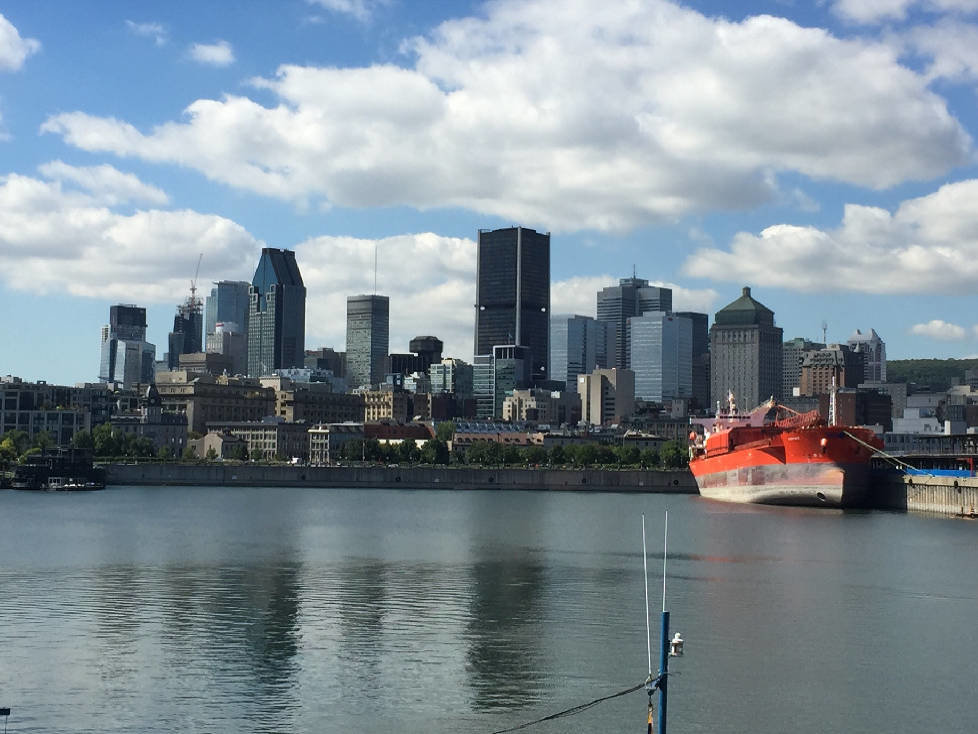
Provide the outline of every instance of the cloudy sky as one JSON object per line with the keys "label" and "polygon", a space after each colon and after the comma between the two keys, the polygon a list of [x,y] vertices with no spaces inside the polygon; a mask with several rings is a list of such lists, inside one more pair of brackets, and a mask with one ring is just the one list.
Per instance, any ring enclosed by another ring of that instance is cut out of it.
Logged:
{"label": "cloudy sky", "polygon": [[67,383],[97,378],[99,331],[113,302],[147,305],[151,337],[161,357],[176,304],[186,295],[201,252],[200,285],[219,279],[251,279],[261,246],[294,248],[308,289],[307,347],[345,345],[345,296],[373,290],[374,250],[378,253],[377,291],[391,296],[391,349],[404,351],[412,335],[436,333],[455,357],[471,355],[476,230],[519,224],[552,233],[553,311],[594,314],[596,289],[632,273],[675,288],[675,307],[714,312],[750,284],[790,337],[820,337],[824,320],[830,342],[872,327],[886,340],[890,357],[978,355],[978,172],[974,135],[978,128],[978,0],[847,0],[672,3],[658,0],[535,0],[423,3],[400,0],[275,0],[227,3],[0,0],[0,298],[0,373]]}

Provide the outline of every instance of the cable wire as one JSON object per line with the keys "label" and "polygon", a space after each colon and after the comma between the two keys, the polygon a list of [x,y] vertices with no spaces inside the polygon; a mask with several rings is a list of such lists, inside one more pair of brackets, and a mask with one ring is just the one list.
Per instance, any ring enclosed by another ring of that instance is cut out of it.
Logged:
{"label": "cable wire", "polygon": [[572,707],[563,711],[543,717],[539,719],[521,724],[514,727],[498,730],[490,733],[492,734],[506,734],[524,729],[541,723],[566,717],[580,713],[602,702],[632,693],[644,688],[647,682],[644,682],[624,690],[602,697],[593,700],[587,703]]}

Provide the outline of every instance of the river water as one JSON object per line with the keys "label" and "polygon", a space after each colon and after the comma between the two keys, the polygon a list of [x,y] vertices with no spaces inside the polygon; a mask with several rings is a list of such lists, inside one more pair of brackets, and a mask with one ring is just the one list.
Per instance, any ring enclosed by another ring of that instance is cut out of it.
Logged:
{"label": "river water", "polygon": [[[978,732],[974,693],[978,642],[978,523],[898,514],[730,506],[681,495],[356,490],[122,487],[94,493],[0,492],[0,706],[12,707],[8,732],[308,732],[487,733],[540,717],[643,682],[648,672],[641,546],[641,512],[647,514],[654,635],[661,603],[661,544],[664,510],[669,510],[668,604],[674,628],[686,638],[686,656],[671,661],[670,732]],[[638,691],[527,732],[645,732],[646,696]]]}

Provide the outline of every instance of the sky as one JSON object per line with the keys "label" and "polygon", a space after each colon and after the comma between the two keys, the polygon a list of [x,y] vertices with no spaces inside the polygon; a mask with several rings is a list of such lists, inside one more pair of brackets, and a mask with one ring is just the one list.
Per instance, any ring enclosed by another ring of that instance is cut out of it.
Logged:
{"label": "sky", "polygon": [[100,331],[114,302],[147,306],[148,336],[162,358],[176,306],[187,296],[201,254],[198,285],[205,293],[219,279],[251,280],[262,246],[294,249],[308,291],[306,347],[345,347],[345,297],[362,293],[378,292],[391,297],[391,351],[404,351],[415,334],[439,335],[449,356],[472,358],[477,231],[519,224],[551,233],[552,312],[594,315],[596,290],[633,274],[674,288],[674,308],[715,313],[748,286],[773,311],[786,336],[839,341],[874,327],[886,343],[889,359],[978,355],[978,157],[978,0],[842,0],[802,1],[522,0],[423,3],[404,0],[259,0],[243,3],[0,0],[0,303],[0,374],[66,384],[97,379]]}

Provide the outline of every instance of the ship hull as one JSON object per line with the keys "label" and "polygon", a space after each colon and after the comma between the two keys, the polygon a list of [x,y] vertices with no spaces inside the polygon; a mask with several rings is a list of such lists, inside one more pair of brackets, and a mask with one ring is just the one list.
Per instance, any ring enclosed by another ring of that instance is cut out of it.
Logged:
{"label": "ship hull", "polygon": [[865,506],[868,494],[868,466],[862,464],[843,466],[825,463],[751,466],[696,476],[700,494],[705,498],[730,502],[844,508]]}

